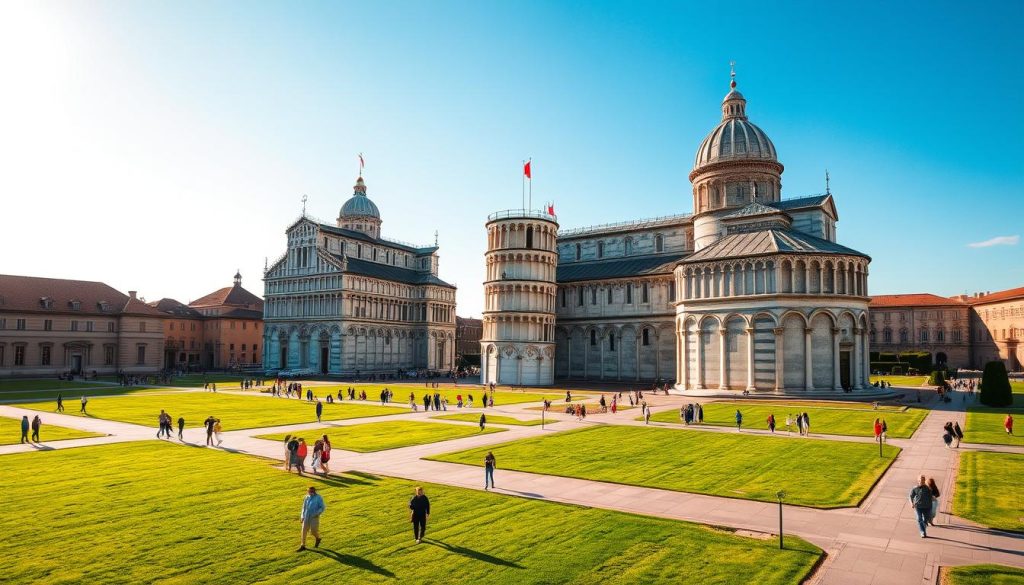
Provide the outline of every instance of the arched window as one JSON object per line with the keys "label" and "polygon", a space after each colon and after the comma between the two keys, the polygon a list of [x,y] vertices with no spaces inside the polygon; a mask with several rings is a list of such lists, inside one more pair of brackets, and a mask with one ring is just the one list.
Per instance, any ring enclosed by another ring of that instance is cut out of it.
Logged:
{"label": "arched window", "polygon": [[886,343],[891,343],[892,341],[892,333],[891,329],[887,328],[883,330],[883,342]]}
{"label": "arched window", "polygon": [[526,232],[526,248],[533,248],[533,226],[528,226]]}
{"label": "arched window", "polygon": [[575,247],[575,260],[577,261],[581,260],[581,245],[577,243]]}
{"label": "arched window", "polygon": [[642,330],[642,346],[650,346],[650,331],[647,327]]}
{"label": "arched window", "polygon": [[899,333],[900,343],[904,344],[908,342],[908,331],[905,329],[901,329]]}
{"label": "arched window", "polygon": [[943,329],[938,329],[936,332],[936,341],[941,343],[945,341],[945,333]]}
{"label": "arched window", "polygon": [[613,303],[613,292],[611,287],[609,286],[607,289],[607,302],[609,305]]}
{"label": "arched window", "polygon": [[659,234],[655,236],[655,252],[664,252],[664,240],[663,235]]}
{"label": "arched window", "polygon": [[609,334],[609,351],[615,352],[615,337],[614,333],[610,333],[612,334]]}
{"label": "arched window", "polygon": [[870,342],[873,344],[876,343],[876,330],[872,329],[869,334],[870,338]]}
{"label": "arched window", "polygon": [[591,346],[595,346],[597,345],[597,341],[596,330],[591,330],[590,333],[590,344]]}

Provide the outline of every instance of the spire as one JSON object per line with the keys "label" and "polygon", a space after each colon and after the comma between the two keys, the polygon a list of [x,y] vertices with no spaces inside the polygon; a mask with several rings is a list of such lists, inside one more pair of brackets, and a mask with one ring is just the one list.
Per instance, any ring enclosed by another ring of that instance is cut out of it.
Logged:
{"label": "spire", "polygon": [[725,97],[722,104],[722,120],[735,119],[746,119],[745,110],[746,101],[742,94],[736,89],[737,86],[735,68],[735,61],[730,61],[730,91]]}
{"label": "spire", "polygon": [[240,287],[242,278],[240,273],[240,269],[236,270],[236,274],[234,276],[234,286],[236,287]]}
{"label": "spire", "polygon": [[362,177],[361,174],[358,178],[354,187],[354,196],[366,196],[366,186]]}
{"label": "spire", "polygon": [[826,192],[825,190],[826,195],[830,195],[830,177],[829,172],[826,168],[825,172]]}

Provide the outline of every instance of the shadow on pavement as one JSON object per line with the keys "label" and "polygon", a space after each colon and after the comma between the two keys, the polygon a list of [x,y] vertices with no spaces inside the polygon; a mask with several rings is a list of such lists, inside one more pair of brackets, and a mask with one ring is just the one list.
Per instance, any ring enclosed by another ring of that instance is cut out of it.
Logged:
{"label": "shadow on pavement", "polygon": [[392,578],[397,577],[394,573],[364,558],[340,553],[326,548],[307,549],[310,553],[318,554],[342,564],[355,568],[365,570],[385,577]]}

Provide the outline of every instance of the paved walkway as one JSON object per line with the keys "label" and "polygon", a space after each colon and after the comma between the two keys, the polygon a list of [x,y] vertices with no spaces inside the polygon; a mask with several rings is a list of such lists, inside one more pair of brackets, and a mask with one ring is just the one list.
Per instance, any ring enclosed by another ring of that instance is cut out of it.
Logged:
{"label": "paved walkway", "polygon": [[[939,566],[993,563],[1024,567],[1024,535],[990,530],[950,515],[951,498],[943,497],[936,527],[930,529],[928,539],[921,539],[906,495],[921,473],[936,478],[944,495],[952,494],[958,451],[946,448],[941,440],[942,426],[948,420],[963,422],[962,404],[957,400],[950,404],[937,404],[912,438],[889,441],[904,450],[859,507],[828,511],[784,505],[785,533],[799,535],[827,551],[827,558],[810,582],[814,584],[935,584]],[[749,531],[778,534],[778,504],[774,504],[577,479],[501,470],[497,474],[499,493],[729,527]],[[335,448],[331,466],[336,470],[351,470],[473,489],[482,489],[482,468],[427,460],[423,457],[547,434],[590,424],[638,425],[639,409],[622,412],[589,416],[586,422],[578,423],[569,415],[554,413],[557,422],[541,427],[507,426],[508,431],[373,453],[356,453]],[[269,433],[304,431],[325,426],[347,426],[387,420],[422,420],[442,424],[474,424],[428,418],[440,414],[407,411],[381,417],[289,425],[224,433],[224,449],[275,459],[283,458],[282,443],[254,438]],[[46,449],[152,439],[154,428],[50,413],[47,423],[109,434],[104,437],[49,443]],[[538,412],[525,410],[533,404],[514,404],[485,411],[518,418],[537,418]],[[1024,448],[965,444],[961,447],[1024,454]],[[678,408],[680,397],[659,397],[648,401],[660,408]],[[185,442],[203,445],[206,435],[202,428],[186,430]],[[0,405],[0,415],[19,417],[32,411]],[[692,430],[707,432],[736,432],[727,427],[691,426]],[[14,445],[0,447],[0,454],[32,450],[32,446]],[[868,441],[872,438],[816,435],[816,439]]]}

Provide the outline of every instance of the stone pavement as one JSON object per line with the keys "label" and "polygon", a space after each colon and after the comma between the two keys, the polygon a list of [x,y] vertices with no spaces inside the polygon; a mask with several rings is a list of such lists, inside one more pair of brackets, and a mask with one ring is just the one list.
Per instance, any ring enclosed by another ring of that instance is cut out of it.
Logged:
{"label": "stone pavement", "polygon": [[[955,450],[946,448],[941,440],[942,426],[948,420],[963,422],[963,412],[955,410],[961,401],[936,405],[912,438],[889,441],[904,450],[858,508],[823,510],[783,505],[785,534],[796,534],[824,549],[829,554],[810,582],[814,584],[935,584],[939,566],[986,563],[1024,567],[1024,535],[988,529],[949,514],[958,458]],[[496,473],[499,493],[728,527],[740,530],[777,534],[779,505],[775,504],[578,479],[501,470]],[[479,490],[483,488],[482,468],[422,459],[428,456],[511,441],[594,424],[641,425],[638,409],[591,416],[582,424],[569,415],[552,413],[559,420],[545,427],[507,426],[504,432],[371,453],[357,453],[334,448],[332,466],[336,472],[351,470]],[[283,456],[282,443],[253,438],[262,434],[303,431],[326,426],[347,426],[387,420],[422,420],[442,424],[468,424],[428,418],[440,414],[404,411],[394,415],[224,432],[224,449],[280,460]],[[148,427],[51,413],[47,423],[111,434],[105,437],[51,443],[49,449],[154,438],[155,430]],[[936,478],[943,495],[936,527],[930,529],[928,539],[920,539],[907,495],[921,473]],[[533,404],[515,404],[485,411],[518,418],[537,418],[538,412],[525,410]],[[678,407],[681,397],[658,397],[650,400],[656,410]],[[964,448],[1023,453],[1024,448],[963,444]],[[186,430],[186,442],[204,444],[204,431],[200,428]],[[25,410],[0,405],[0,415],[20,417]],[[726,427],[690,426],[692,430],[707,432],[736,432]],[[23,445],[0,446],[0,454],[34,449]],[[873,439],[817,435],[816,439],[869,441]],[[759,430],[750,434],[767,434]]]}

